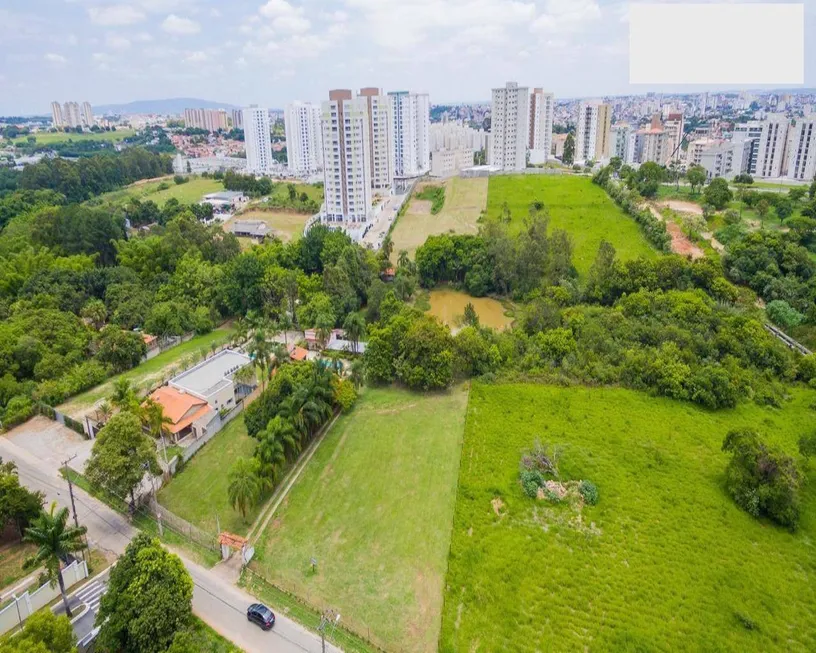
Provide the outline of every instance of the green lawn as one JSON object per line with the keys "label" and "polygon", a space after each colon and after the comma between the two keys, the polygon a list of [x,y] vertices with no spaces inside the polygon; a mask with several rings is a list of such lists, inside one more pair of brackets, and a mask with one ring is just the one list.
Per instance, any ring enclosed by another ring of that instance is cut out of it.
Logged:
{"label": "green lawn", "polygon": [[219,345],[225,343],[231,336],[233,330],[229,327],[222,327],[214,330],[210,333],[194,337],[188,341],[171,348],[144,362],[138,366],[119,375],[112,377],[103,383],[85,392],[75,396],[58,407],[60,411],[76,418],[80,417],[95,404],[106,397],[111,393],[114,382],[121,377],[129,379],[132,385],[138,388],[149,385],[157,381],[162,375],[179,364],[182,360],[198,352],[209,354],[211,345],[215,343]]}
{"label": "green lawn", "polygon": [[31,572],[27,572],[23,570],[23,564],[28,556],[33,555],[36,551],[36,546],[18,541],[0,545],[0,590],[8,588]]}
{"label": "green lawn", "polygon": [[216,514],[222,531],[245,535],[260,509],[261,504],[248,514],[246,520],[229,504],[227,473],[234,460],[240,457],[251,457],[254,451],[255,441],[247,434],[243,416],[238,415],[225,428],[199,450],[159,493],[159,502],[169,510],[209,533],[217,533]]}
{"label": "green lawn", "polygon": [[[436,651],[443,589],[468,389],[459,386],[446,393],[423,395],[393,388],[366,389],[351,413],[343,416],[335,424],[257,544],[253,570],[316,607],[333,607],[341,611],[343,624],[390,651]],[[309,563],[313,556],[317,561],[317,572],[313,574]]]}
{"label": "green lawn", "polygon": [[193,640],[194,650],[204,653],[240,653],[241,650],[214,630],[203,621],[197,617],[193,615],[192,624],[188,629],[193,636]]}
{"label": "green lawn", "polygon": [[[816,651],[816,481],[806,486],[801,524],[796,534],[753,518],[736,506],[722,487],[728,456],[720,451],[723,439],[730,427],[753,426],[794,454],[798,437],[812,429],[816,391],[792,389],[792,400],[781,410],[747,404],[718,413],[624,389],[561,388],[532,385],[489,386],[474,383],[469,404],[445,596],[440,651]],[[562,447],[561,473],[566,479],[591,479],[599,487],[600,503],[580,510],[527,498],[518,482],[519,456],[537,440]]]}
{"label": "green lawn", "polygon": [[[161,207],[169,198],[174,198],[183,204],[190,204],[199,202],[204,195],[224,190],[223,183],[215,179],[200,177],[188,177],[189,181],[182,184],[175,184],[172,177],[168,177],[162,180],[145,182],[138,182],[122,189],[102,194],[99,199],[103,203],[109,203],[115,205],[122,205],[128,202],[132,198],[136,198],[142,201],[151,200]],[[167,189],[159,190],[160,185],[167,185]]]}
{"label": "green lawn", "polygon": [[503,204],[507,202],[513,217],[512,227],[521,230],[531,203],[537,200],[544,202],[550,216],[550,227],[564,229],[569,233],[573,241],[573,261],[580,275],[585,276],[594,261],[601,240],[605,239],[613,244],[620,258],[624,260],[644,256],[652,258],[658,254],[647,242],[635,221],[620,210],[600,187],[591,183],[589,178],[564,175],[531,175],[489,177],[487,214],[490,218],[501,215]]}
{"label": "green lawn", "polygon": [[[119,141],[134,135],[136,132],[130,129],[119,129],[115,131],[105,131],[97,133],[91,132],[76,133],[54,132],[39,132],[34,134],[37,144],[51,144],[59,142],[96,140],[103,141]],[[28,136],[23,136],[14,140],[15,144],[26,144]]]}

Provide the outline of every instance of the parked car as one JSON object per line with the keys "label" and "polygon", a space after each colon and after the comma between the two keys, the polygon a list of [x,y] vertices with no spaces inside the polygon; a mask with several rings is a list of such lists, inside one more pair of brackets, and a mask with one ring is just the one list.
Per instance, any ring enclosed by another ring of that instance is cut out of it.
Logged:
{"label": "parked car", "polygon": [[265,631],[269,630],[275,625],[275,616],[271,609],[260,603],[256,603],[249,606],[247,610],[247,617],[250,622],[253,622],[260,626]]}

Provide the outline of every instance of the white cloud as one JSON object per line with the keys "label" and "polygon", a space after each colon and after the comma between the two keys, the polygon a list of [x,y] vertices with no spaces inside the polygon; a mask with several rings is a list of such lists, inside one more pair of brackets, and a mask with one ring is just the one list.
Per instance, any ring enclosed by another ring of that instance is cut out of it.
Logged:
{"label": "white cloud", "polygon": [[291,16],[282,16],[275,19],[272,24],[273,29],[279,32],[297,34],[301,34],[309,31],[311,24],[309,20],[301,16],[295,15]]}
{"label": "white cloud", "polygon": [[133,40],[137,42],[149,42],[153,40],[152,36],[146,32],[140,32],[133,37]]}
{"label": "white cloud", "polygon": [[532,32],[547,33],[559,33],[580,31],[586,24],[601,19],[601,10],[596,0],[548,0],[545,6],[545,12],[534,21],[530,28]]}
{"label": "white cloud", "polygon": [[259,9],[259,14],[264,18],[269,19],[268,26],[272,33],[285,34],[302,34],[308,32],[311,27],[310,21],[305,17],[303,8],[294,6],[286,0],[270,0]]}
{"label": "white cloud", "polygon": [[107,34],[105,38],[106,47],[116,50],[125,50],[131,47],[131,41],[127,38],[117,34]]}
{"label": "white cloud", "polygon": [[145,17],[143,12],[129,5],[113,5],[101,7],[89,7],[88,12],[92,22],[99,25],[110,26],[121,26],[133,24],[142,21]]}
{"label": "white cloud", "polygon": [[174,14],[170,14],[162,23],[161,27],[167,33],[179,35],[188,35],[198,33],[200,30],[200,24],[190,19],[178,16]]}
{"label": "white cloud", "polygon": [[59,54],[53,53],[46,53],[44,56],[45,61],[51,64],[57,65],[61,66],[67,64],[67,59],[63,56]]}
{"label": "white cloud", "polygon": [[209,60],[208,56],[205,52],[201,51],[195,51],[190,53],[184,58],[184,62],[193,64],[198,63],[203,63]]}
{"label": "white cloud", "polygon": [[187,8],[194,4],[193,0],[136,0],[145,10],[154,13],[164,13],[176,10],[182,8]]}

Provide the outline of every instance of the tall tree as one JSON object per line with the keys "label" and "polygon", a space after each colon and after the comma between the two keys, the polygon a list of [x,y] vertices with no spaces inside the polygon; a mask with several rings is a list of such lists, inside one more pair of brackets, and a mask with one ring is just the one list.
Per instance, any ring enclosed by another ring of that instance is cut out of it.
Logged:
{"label": "tall tree", "polygon": [[353,346],[353,353],[357,354],[361,352],[359,346],[360,340],[366,335],[366,323],[362,314],[358,312],[354,312],[347,315],[343,325],[347,337],[351,342]]}
{"label": "tall tree", "polygon": [[66,614],[69,618],[73,617],[70,607],[63,577],[60,570],[61,562],[68,554],[80,552],[88,547],[82,539],[87,530],[85,526],[77,527],[68,525],[69,512],[67,508],[57,509],[56,502],[53,502],[48,513],[44,512],[26,531],[23,540],[38,546],[37,552],[25,561],[24,569],[28,571],[43,567],[52,587],[58,583]]}
{"label": "tall tree", "polygon": [[570,132],[567,136],[564,143],[564,148],[562,158],[563,163],[567,165],[572,165],[574,161],[575,155],[575,140],[573,134]]}
{"label": "tall tree", "polygon": [[263,484],[260,477],[260,461],[256,458],[241,458],[236,459],[228,473],[228,495],[230,503],[245,519],[248,511],[259,499],[263,488]]}
{"label": "tall tree", "polygon": [[168,464],[166,449],[166,445],[165,436],[169,436],[170,432],[168,428],[174,421],[164,414],[164,407],[159,403],[148,397],[142,406],[142,423],[152,438],[161,442],[166,464]]}
{"label": "tall tree", "polygon": [[91,484],[107,491],[115,496],[123,498],[129,495],[131,511],[135,510],[136,499],[135,492],[147,472],[157,475],[161,471],[158,465],[155,443],[144,432],[139,419],[134,413],[122,412],[112,418],[100,431],[95,440],[86,468],[86,475]]}
{"label": "tall tree", "polygon": [[262,376],[262,390],[265,389],[266,381],[269,375],[272,353],[272,345],[268,342],[266,331],[262,328],[257,328],[252,335],[252,338],[247,348],[247,351],[254,361],[257,366],[261,368]]}

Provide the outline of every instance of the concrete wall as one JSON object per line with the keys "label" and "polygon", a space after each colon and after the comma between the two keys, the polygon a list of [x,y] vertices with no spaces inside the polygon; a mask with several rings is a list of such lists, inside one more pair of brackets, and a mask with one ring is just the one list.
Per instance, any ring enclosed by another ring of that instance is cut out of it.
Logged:
{"label": "concrete wall", "polygon": [[[26,591],[15,599],[12,599],[12,603],[0,612],[0,634],[3,634],[18,626],[32,614],[46,605],[59,596],[59,587],[57,583],[53,588],[47,583],[32,592]],[[66,590],[88,576],[87,564],[83,561],[76,561],[61,571]]]}

